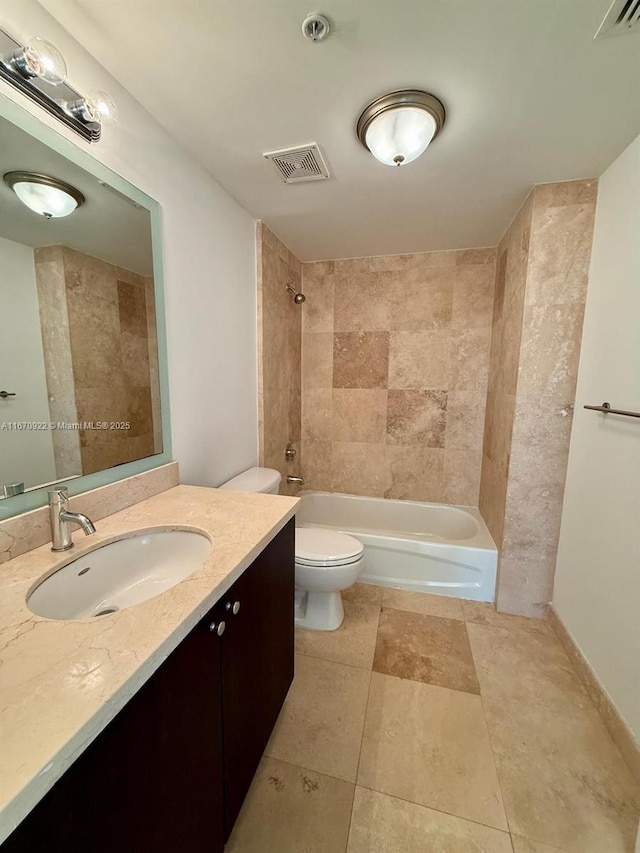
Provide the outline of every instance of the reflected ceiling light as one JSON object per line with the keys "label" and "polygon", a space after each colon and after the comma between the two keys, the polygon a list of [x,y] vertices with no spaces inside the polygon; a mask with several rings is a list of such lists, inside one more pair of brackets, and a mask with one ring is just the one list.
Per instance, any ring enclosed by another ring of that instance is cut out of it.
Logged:
{"label": "reflected ceiling light", "polygon": [[84,203],[85,199],[82,193],[71,185],[48,176],[31,172],[19,171],[7,172],[3,177],[4,181],[15,193],[21,202],[34,212],[43,216],[47,219],[58,218],[67,216]]}
{"label": "reflected ceiling light", "polygon": [[5,64],[10,64],[24,79],[38,78],[52,85],[58,85],[66,81],[67,71],[67,65],[60,51],[51,43],[39,37],[34,37],[4,60]]}
{"label": "reflected ceiling light", "polygon": [[360,142],[381,162],[387,165],[396,166],[406,165],[416,159],[422,154],[444,125],[445,119],[445,107],[436,97],[421,90],[410,89],[392,92],[377,99],[367,106],[359,118],[356,130]]}

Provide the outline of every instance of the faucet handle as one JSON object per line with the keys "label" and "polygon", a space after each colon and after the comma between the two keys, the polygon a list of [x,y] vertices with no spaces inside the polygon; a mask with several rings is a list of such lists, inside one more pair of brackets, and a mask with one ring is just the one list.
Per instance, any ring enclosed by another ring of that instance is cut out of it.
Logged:
{"label": "faucet handle", "polygon": [[67,503],[69,498],[67,486],[63,486],[48,490],[48,498],[49,506],[61,505]]}

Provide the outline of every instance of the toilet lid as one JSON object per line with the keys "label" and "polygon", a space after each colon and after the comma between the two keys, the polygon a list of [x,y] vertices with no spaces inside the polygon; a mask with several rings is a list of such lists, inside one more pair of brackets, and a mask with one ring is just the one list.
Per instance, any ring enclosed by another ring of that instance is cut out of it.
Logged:
{"label": "toilet lid", "polygon": [[301,527],[296,529],[295,546],[295,560],[302,564],[327,566],[348,564],[360,559],[365,548],[358,540],[348,535],[331,530]]}

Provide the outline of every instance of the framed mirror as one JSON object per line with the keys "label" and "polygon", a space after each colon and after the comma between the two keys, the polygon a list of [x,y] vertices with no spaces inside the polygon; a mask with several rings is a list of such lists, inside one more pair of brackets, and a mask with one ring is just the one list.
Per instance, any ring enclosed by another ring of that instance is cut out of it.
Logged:
{"label": "framed mirror", "polygon": [[9,100],[0,95],[0,497],[0,520],[47,503],[47,487],[63,482],[74,495],[171,461],[161,249],[160,205]]}

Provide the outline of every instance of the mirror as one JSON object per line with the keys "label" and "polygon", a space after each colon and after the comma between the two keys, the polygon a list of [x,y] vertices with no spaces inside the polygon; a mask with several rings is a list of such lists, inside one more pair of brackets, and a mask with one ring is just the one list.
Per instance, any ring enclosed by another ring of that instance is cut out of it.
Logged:
{"label": "mirror", "polygon": [[[158,205],[79,150],[72,160],[60,148],[76,149],[60,137],[54,145],[41,139],[55,134],[44,127],[38,138],[13,121],[0,116],[0,494],[43,489],[36,506],[43,503],[44,488],[56,482],[67,481],[72,493],[103,483],[90,476],[116,469],[106,482],[134,474],[131,463],[147,460],[142,469],[168,461],[161,400],[166,394],[160,368],[159,339],[165,333],[158,303],[161,290],[154,259],[160,256],[152,238],[152,221]],[[75,209],[67,215],[56,216],[58,199],[42,195],[43,183],[26,186],[45,215],[30,208],[17,195],[27,181],[23,174],[3,177],[16,172],[48,178],[58,187],[68,185]],[[24,500],[8,496],[0,502],[3,517],[24,510]]]}

